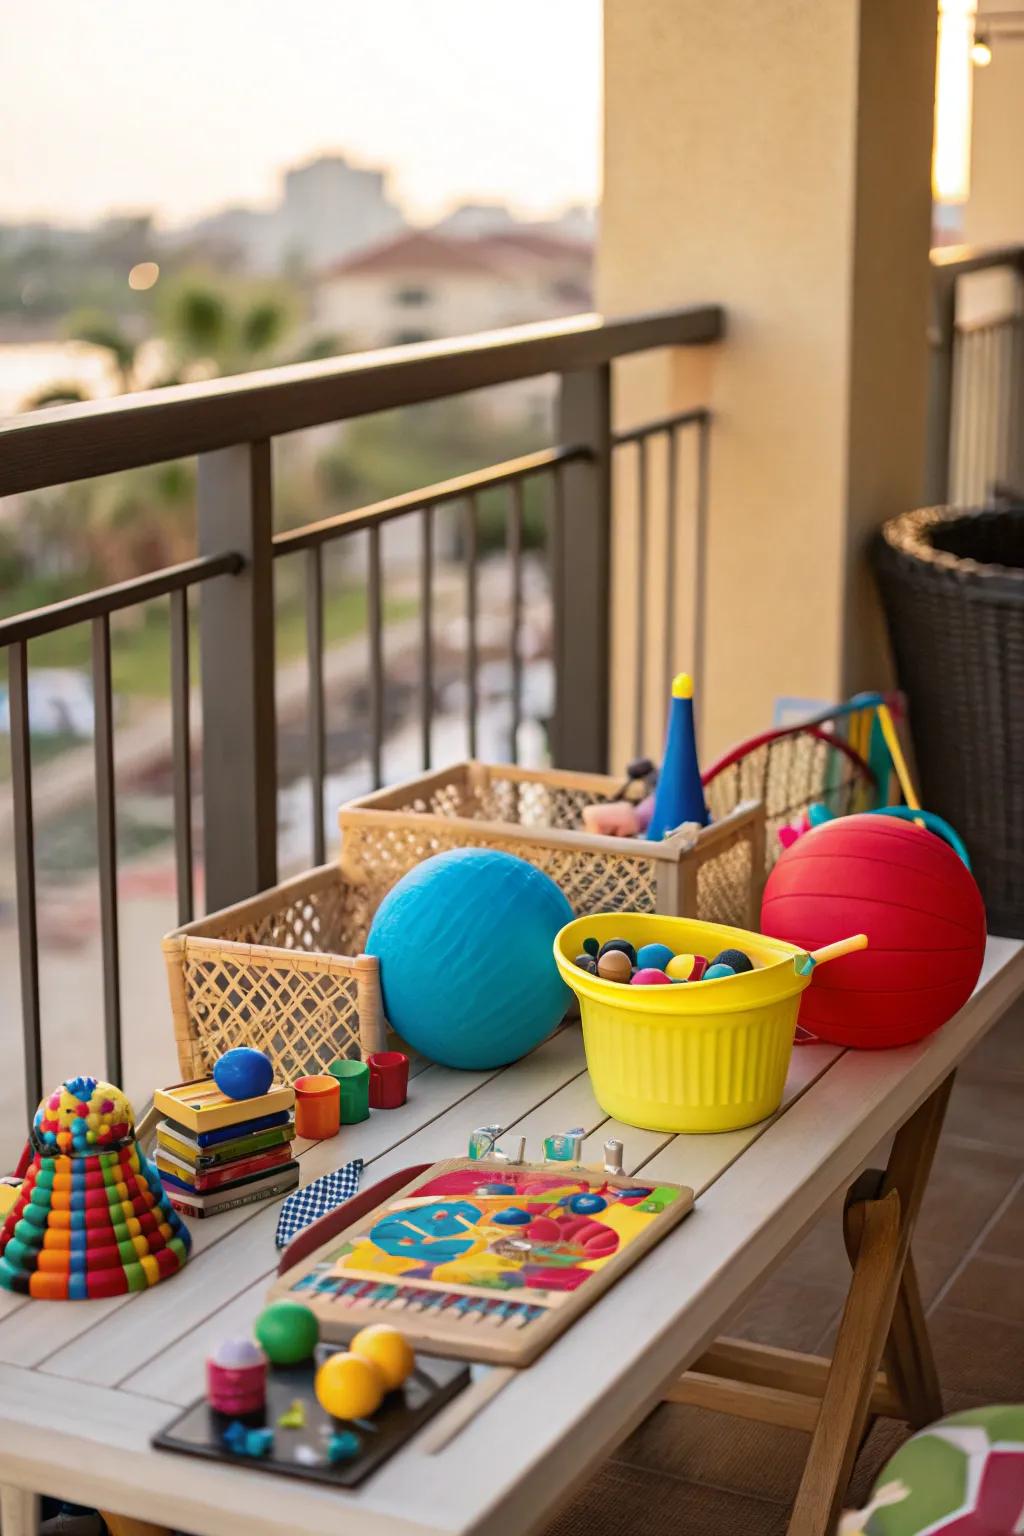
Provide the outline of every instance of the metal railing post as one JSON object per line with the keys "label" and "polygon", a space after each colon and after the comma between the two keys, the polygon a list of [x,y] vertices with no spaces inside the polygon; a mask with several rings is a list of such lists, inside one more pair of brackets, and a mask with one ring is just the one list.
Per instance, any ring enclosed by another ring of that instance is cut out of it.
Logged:
{"label": "metal railing post", "polygon": [[956,276],[940,269],[933,271],[929,340],[930,354],[924,496],[926,505],[941,505],[948,502],[953,418],[954,353],[956,312]]}
{"label": "metal railing post", "polygon": [[274,605],[270,442],[261,440],[198,455],[198,535],[200,554],[217,554],[236,550],[245,561],[239,573],[203,583],[200,594],[204,865],[207,910],[216,910],[274,884],[277,878],[276,729],[274,690]]}
{"label": "metal railing post", "polygon": [[610,665],[611,399],[610,365],[606,363],[587,369],[560,374],[558,442],[587,449],[587,458],[564,465],[560,512],[562,527],[557,531],[564,557],[557,565],[558,581],[552,599],[560,608],[560,621],[554,628],[559,641],[555,660],[557,701],[553,729],[552,753],[557,766],[603,772],[608,768]]}

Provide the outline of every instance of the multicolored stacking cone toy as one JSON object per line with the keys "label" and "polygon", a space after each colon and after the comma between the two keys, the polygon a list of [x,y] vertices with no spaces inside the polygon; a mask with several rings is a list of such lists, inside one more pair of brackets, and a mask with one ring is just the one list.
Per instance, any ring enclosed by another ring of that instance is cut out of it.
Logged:
{"label": "multicolored stacking cone toy", "polygon": [[69,1080],[41,1102],[34,1118],[30,1137],[32,1157],[19,1194],[0,1231],[0,1287],[39,1299],[88,1299],[144,1290],[183,1267],[192,1244],[189,1232],[168,1201],[158,1173],[137,1145],[132,1107],[120,1089],[87,1076]]}

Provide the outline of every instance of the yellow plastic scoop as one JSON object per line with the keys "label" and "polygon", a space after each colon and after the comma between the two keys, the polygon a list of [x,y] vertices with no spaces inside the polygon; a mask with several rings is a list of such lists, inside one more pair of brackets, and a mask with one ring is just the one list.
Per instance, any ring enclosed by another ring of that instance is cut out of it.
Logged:
{"label": "yellow plastic scoop", "polygon": [[798,975],[808,975],[816,965],[822,964],[858,950],[868,948],[868,938],[866,934],[860,933],[794,957],[794,965]]}

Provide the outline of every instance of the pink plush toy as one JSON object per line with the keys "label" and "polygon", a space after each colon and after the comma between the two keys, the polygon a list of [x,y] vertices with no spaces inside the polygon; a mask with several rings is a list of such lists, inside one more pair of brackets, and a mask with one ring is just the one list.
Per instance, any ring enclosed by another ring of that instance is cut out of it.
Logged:
{"label": "pink plush toy", "polygon": [[615,837],[635,837],[646,831],[650,823],[653,807],[653,796],[649,796],[637,804],[623,800],[585,806],[582,813],[584,829],[597,835]]}

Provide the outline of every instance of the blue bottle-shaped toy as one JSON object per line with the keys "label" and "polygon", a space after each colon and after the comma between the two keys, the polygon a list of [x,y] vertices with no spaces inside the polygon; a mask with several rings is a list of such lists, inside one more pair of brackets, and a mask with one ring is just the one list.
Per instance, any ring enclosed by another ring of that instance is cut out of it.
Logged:
{"label": "blue bottle-shaped toy", "polygon": [[693,709],[693,683],[689,674],[679,673],[673,680],[664,757],[659,775],[652,818],[647,834],[648,839],[657,841],[686,821],[706,826],[710,820],[704,796],[697,753]]}

